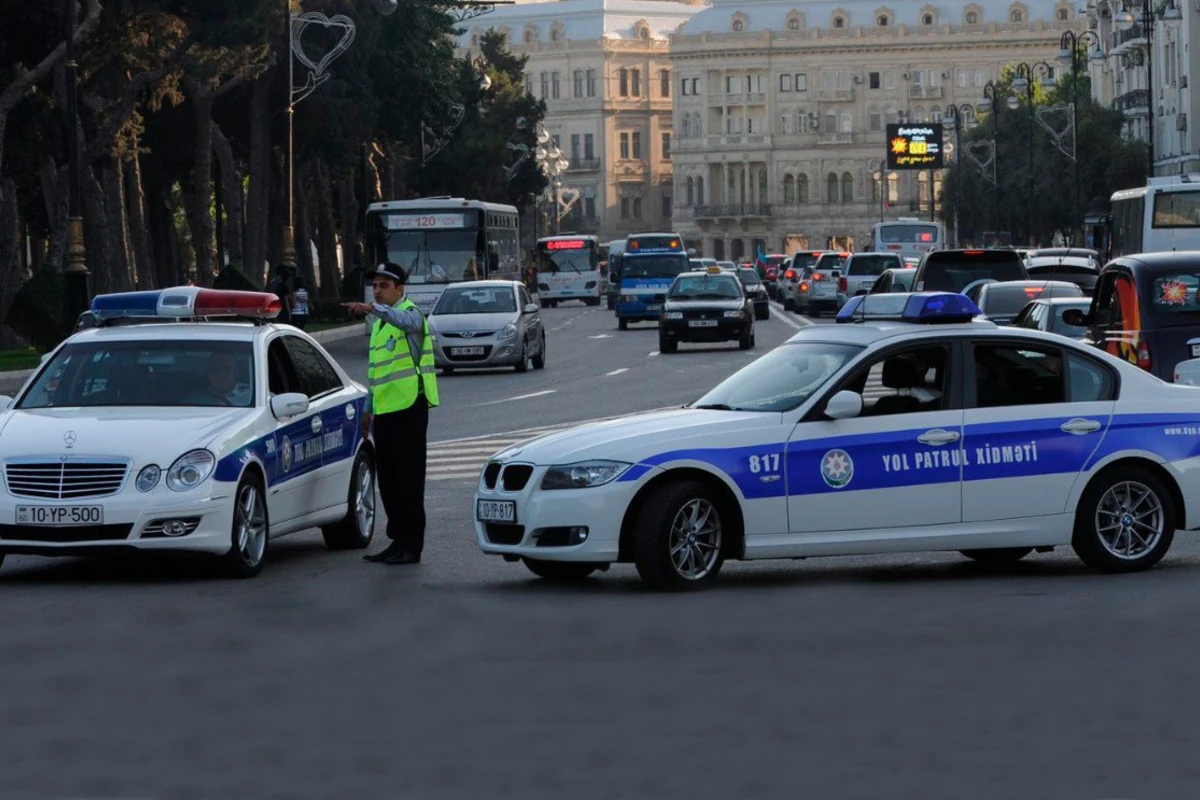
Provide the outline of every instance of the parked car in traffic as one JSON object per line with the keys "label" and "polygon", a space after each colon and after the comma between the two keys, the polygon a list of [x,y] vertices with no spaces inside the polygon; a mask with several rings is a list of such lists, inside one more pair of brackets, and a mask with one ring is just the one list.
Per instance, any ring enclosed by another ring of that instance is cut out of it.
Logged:
{"label": "parked car in traffic", "polygon": [[900,255],[894,253],[878,252],[851,253],[846,259],[838,281],[837,305],[839,309],[848,298],[860,294],[867,294],[880,276],[887,270],[903,268],[903,261]]}
{"label": "parked car in traffic", "polygon": [[679,342],[715,342],[736,340],[742,350],[750,349],[755,344],[753,304],[736,275],[714,265],[701,272],[685,272],[676,277],[666,295],[659,323],[659,351],[664,354],[676,353]]}
{"label": "parked car in traffic", "polygon": [[538,305],[533,302],[525,286],[520,281],[488,280],[449,285],[427,319],[434,342],[435,365],[447,374],[461,368],[488,368],[512,366],[519,372],[526,372],[531,364],[536,369],[544,369],[546,354],[546,334]]}
{"label": "parked car in traffic", "polygon": [[1038,298],[1027,304],[1017,316],[1012,326],[1060,334],[1076,340],[1081,340],[1088,334],[1085,326],[1068,324],[1063,318],[1065,312],[1072,309],[1087,311],[1091,302],[1090,298],[1085,297],[1066,297]]}
{"label": "parked car in traffic", "polygon": [[1025,306],[1032,300],[1043,297],[1083,297],[1083,292],[1076,284],[1064,282],[1025,280],[1027,281],[991,281],[979,284],[964,293],[982,310],[984,316],[999,325],[1011,325]]}
{"label": "parked car in traffic", "polygon": [[747,267],[743,267],[738,270],[737,274],[741,281],[745,292],[752,301],[756,320],[766,320],[770,317],[769,299],[766,287],[755,269]]}
{"label": "parked car in traffic", "polygon": [[885,270],[876,280],[867,294],[902,293],[911,292],[916,272],[915,268],[906,266],[902,268]]}
{"label": "parked car in traffic", "polygon": [[1090,296],[1094,289],[1102,265],[1096,251],[1082,248],[1046,248],[1030,252],[1025,259],[1025,265],[1029,277],[1046,280],[1067,281],[1078,284],[1086,295]]}
{"label": "parked car in traffic", "polygon": [[823,310],[837,311],[838,307],[838,281],[849,253],[827,252],[821,254],[812,266],[801,271],[792,295],[792,307],[798,314],[818,314]]}
{"label": "parked car in traffic", "polygon": [[990,279],[998,281],[1024,280],[1029,276],[1021,258],[1014,250],[992,249],[933,250],[923,257],[914,280],[914,292],[929,291],[962,292],[976,282]]}

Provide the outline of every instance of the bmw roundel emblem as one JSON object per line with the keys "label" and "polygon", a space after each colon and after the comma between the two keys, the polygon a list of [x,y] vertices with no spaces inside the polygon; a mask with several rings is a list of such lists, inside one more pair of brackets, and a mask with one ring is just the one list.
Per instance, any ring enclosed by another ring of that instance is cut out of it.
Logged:
{"label": "bmw roundel emblem", "polygon": [[837,489],[845,488],[851,481],[854,474],[854,465],[850,456],[845,450],[835,449],[827,452],[821,460],[821,473],[824,480],[830,487]]}
{"label": "bmw roundel emblem", "polygon": [[292,452],[290,440],[286,435],[282,440],[280,456],[282,468],[285,473],[290,471],[292,463]]}

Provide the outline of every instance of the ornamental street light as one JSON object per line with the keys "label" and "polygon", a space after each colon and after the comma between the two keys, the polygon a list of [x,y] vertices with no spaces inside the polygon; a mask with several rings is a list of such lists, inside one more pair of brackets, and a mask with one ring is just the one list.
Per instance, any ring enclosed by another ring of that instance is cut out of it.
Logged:
{"label": "ornamental street light", "polygon": [[[1155,172],[1154,133],[1155,123],[1154,106],[1155,88],[1153,84],[1153,31],[1155,23],[1155,17],[1149,0],[1141,0],[1140,16],[1136,15],[1132,9],[1137,7],[1137,0],[1123,0],[1122,5],[1123,10],[1113,18],[1117,27],[1124,31],[1132,30],[1139,22],[1146,39],[1146,66],[1147,112],[1148,177],[1152,177]],[[1170,7],[1174,10],[1174,4]]]}
{"label": "ornamental street light", "polygon": [[539,168],[549,181],[545,194],[547,201],[551,203],[552,226],[554,235],[558,234],[560,221],[562,214],[562,199],[563,195],[562,176],[570,167],[570,163],[553,138],[539,122],[536,138],[538,144],[534,151],[534,158]]}
{"label": "ornamental street light", "polygon": [[[1082,222],[1077,130],[1080,75],[1084,61],[1088,59],[1095,64],[1103,63],[1106,57],[1100,36],[1094,31],[1089,30],[1078,34],[1069,30],[1063,33],[1060,39],[1060,50],[1057,57],[1059,63],[1071,67],[1072,83],[1071,96],[1072,106],[1071,129],[1072,136],[1074,193],[1074,214],[1072,224],[1072,243],[1074,243],[1076,229]],[[1081,51],[1080,43],[1085,45],[1089,43],[1094,47],[1088,55]]]}
{"label": "ornamental street light", "polygon": [[1012,89],[1019,94],[1023,92],[1026,96],[1028,119],[1028,190],[1026,198],[1027,216],[1027,244],[1031,247],[1037,247],[1034,238],[1034,211],[1033,207],[1034,189],[1034,88],[1033,80],[1037,72],[1042,71],[1042,88],[1047,91],[1054,88],[1053,69],[1047,62],[1039,61],[1031,65],[1027,63],[1020,63],[1015,66],[1015,76],[1012,82]]}
{"label": "ornamental street light", "polygon": [[[999,100],[999,88],[995,81],[989,80],[984,87],[984,98],[977,109],[981,113],[986,113],[990,111],[993,125],[993,168],[994,174],[998,174],[996,170],[999,152],[999,128],[1001,104]],[[997,179],[993,184],[993,227],[997,245],[999,243],[1000,236],[999,203],[999,184]]]}
{"label": "ornamental street light", "polygon": [[77,65],[74,45],[76,4],[75,0],[65,0],[66,44],[65,57],[66,121],[66,137],[68,161],[68,247],[64,271],[63,328],[67,331],[74,329],[75,321],[89,306],[90,294],[90,273],[86,263],[79,168],[77,125]]}
{"label": "ornamental street light", "polygon": [[955,192],[953,234],[954,248],[961,248],[960,229],[962,182],[962,146],[961,141],[962,127],[975,120],[975,109],[969,104],[963,104],[959,106],[952,105],[947,107],[943,120],[943,125],[954,132],[954,152]]}

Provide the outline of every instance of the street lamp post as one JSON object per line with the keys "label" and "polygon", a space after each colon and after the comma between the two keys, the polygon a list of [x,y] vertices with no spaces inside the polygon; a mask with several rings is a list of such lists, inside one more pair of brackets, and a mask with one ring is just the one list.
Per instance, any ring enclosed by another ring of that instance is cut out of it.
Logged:
{"label": "street lamp post", "polygon": [[1146,38],[1146,66],[1147,112],[1148,178],[1155,174],[1155,156],[1154,149],[1155,129],[1154,101],[1155,91],[1153,83],[1153,31],[1155,20],[1150,0],[1141,0],[1140,20],[1131,9],[1137,6],[1136,0],[1122,0],[1123,11],[1114,17],[1114,21],[1120,29],[1127,31],[1140,22]]}
{"label": "street lamp post", "polygon": [[77,63],[75,59],[75,0],[65,0],[66,36],[65,69],[66,109],[66,138],[68,154],[68,247],[64,272],[63,325],[68,332],[74,328],[75,320],[89,307],[90,291],[90,273],[86,263],[86,253],[83,228],[77,128]]}
{"label": "street lamp post", "polygon": [[534,152],[534,158],[540,169],[549,180],[546,192],[547,199],[551,206],[550,212],[553,235],[558,235],[562,194],[562,177],[571,165],[557,144],[543,126],[539,123],[536,139],[538,144]]}
{"label": "street lamp post", "polygon": [[1058,54],[1058,62],[1071,67],[1072,83],[1071,97],[1072,103],[1072,116],[1071,120],[1073,143],[1074,212],[1072,226],[1072,243],[1074,243],[1076,228],[1082,222],[1078,138],[1078,108],[1080,73],[1084,58],[1079,51],[1080,43],[1090,43],[1095,47],[1090,56],[1092,63],[1104,62],[1105,56],[1100,36],[1094,31],[1085,31],[1080,34],[1068,30],[1063,33],[1060,39],[1060,50]]}
{"label": "street lamp post", "polygon": [[[999,127],[1000,117],[999,86],[993,81],[989,80],[984,87],[984,99],[979,108],[990,110],[993,124],[993,164],[997,165],[999,154]],[[995,243],[999,244],[1000,233],[999,208],[999,184],[997,179],[993,185],[993,223]],[[997,168],[993,166],[994,173],[998,175]]]}
{"label": "street lamp post", "polygon": [[962,162],[961,137],[962,129],[969,119],[974,119],[974,109],[968,103],[957,106],[951,105],[947,107],[943,121],[945,126],[954,131],[954,149],[955,191],[953,237],[955,248],[961,247],[960,228],[962,181],[961,166]]}
{"label": "street lamp post", "polygon": [[1027,63],[1016,64],[1012,87],[1015,92],[1026,94],[1028,121],[1028,190],[1026,198],[1027,214],[1027,243],[1031,248],[1036,246],[1034,239],[1034,207],[1033,203],[1034,193],[1034,75],[1040,70],[1043,74],[1043,88],[1053,88],[1053,69],[1047,62],[1039,61],[1031,65]]}

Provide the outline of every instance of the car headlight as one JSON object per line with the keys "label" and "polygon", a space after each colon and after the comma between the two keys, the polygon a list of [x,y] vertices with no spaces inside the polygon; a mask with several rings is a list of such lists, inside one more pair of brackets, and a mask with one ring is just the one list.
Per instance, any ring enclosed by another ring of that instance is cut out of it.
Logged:
{"label": "car headlight", "polygon": [[510,339],[517,335],[517,326],[513,323],[507,323],[500,332],[498,338],[501,339]]}
{"label": "car headlight", "polygon": [[683,317],[683,313],[678,311],[667,311],[669,312],[664,312],[663,317],[669,320],[681,320]]}
{"label": "car headlight", "polygon": [[620,302],[625,303],[632,303],[637,301],[638,297],[635,295],[624,294],[620,296]]}
{"label": "car headlight", "polygon": [[739,319],[744,317],[744,312],[741,310],[728,310],[724,312],[724,317],[728,319]]}
{"label": "car headlight", "polygon": [[214,455],[207,450],[199,449],[184,454],[175,461],[167,472],[166,484],[172,491],[186,491],[196,487],[212,474],[216,461]]}
{"label": "car headlight", "polygon": [[150,464],[143,468],[139,473],[135,484],[138,491],[143,492],[147,492],[153,489],[158,483],[161,476],[161,468],[154,464]]}
{"label": "car headlight", "polygon": [[541,489],[546,490],[588,488],[604,485],[616,479],[630,467],[629,463],[598,460],[567,465],[553,466],[548,470],[541,483]]}

